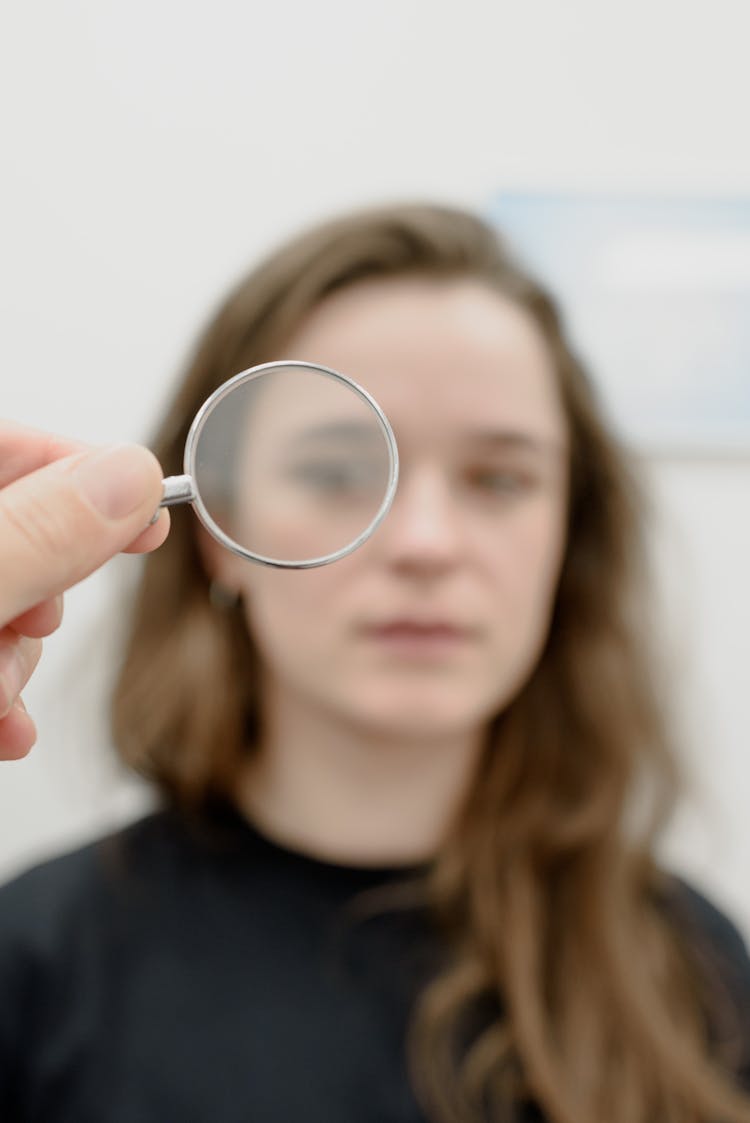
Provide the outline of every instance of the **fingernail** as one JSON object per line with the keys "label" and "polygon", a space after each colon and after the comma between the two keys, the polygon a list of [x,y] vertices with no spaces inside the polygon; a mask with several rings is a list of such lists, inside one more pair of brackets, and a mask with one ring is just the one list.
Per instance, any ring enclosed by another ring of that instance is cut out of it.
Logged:
{"label": "fingernail", "polygon": [[72,476],[77,486],[93,506],[108,519],[121,519],[132,513],[143,501],[153,478],[153,468],[151,459],[145,449],[136,445],[122,445],[105,449],[84,458],[73,469]]}

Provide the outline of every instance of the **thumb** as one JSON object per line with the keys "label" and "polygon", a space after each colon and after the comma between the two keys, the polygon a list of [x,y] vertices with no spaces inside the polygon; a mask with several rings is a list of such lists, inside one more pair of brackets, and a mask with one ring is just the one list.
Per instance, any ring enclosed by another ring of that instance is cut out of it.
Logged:
{"label": "thumb", "polygon": [[146,527],[162,499],[162,474],[157,460],[147,449],[132,444],[67,456],[21,478],[0,490],[0,627],[38,603],[73,586],[130,543]]}

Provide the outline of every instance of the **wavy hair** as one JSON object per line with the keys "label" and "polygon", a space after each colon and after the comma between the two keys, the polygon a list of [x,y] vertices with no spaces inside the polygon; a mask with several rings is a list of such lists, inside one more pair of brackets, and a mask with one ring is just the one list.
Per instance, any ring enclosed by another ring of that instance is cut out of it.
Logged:
{"label": "wavy hair", "polygon": [[[439,1123],[514,1120],[524,1100],[534,1101],[553,1123],[750,1123],[750,1103],[738,1087],[740,1029],[706,956],[700,957],[680,918],[673,881],[656,863],[654,845],[676,802],[681,780],[664,724],[644,629],[643,501],[627,458],[602,418],[590,381],[567,340],[553,299],[518,262],[493,227],[468,212],[441,206],[399,205],[348,215],[307,231],[270,256],[235,288],[206,327],[153,446],[166,472],[179,474],[190,421],[207,395],[235,372],[277,357],[306,314],[328,295],[361,279],[418,276],[476,279],[525,308],[544,338],[554,362],[571,438],[568,541],[546,646],[527,682],[487,729],[486,747],[466,805],[431,867],[424,890],[452,953],[444,969],[425,986],[413,1012],[407,1048],[414,1085],[428,1115]],[[177,511],[167,544],[146,559],[113,705],[113,737],[124,760],[156,781],[172,802],[191,809],[233,796],[240,774],[259,739],[256,652],[241,612],[218,611],[212,604],[192,520]]]}

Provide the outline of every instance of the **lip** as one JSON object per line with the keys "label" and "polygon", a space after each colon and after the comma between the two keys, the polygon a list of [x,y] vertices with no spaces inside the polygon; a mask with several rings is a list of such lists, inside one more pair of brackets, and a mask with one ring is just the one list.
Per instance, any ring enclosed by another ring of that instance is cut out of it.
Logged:
{"label": "lip", "polygon": [[474,630],[442,620],[417,620],[409,618],[398,618],[367,625],[363,630],[366,637],[385,647],[397,652],[419,654],[439,653],[454,649],[468,643],[476,634]]}

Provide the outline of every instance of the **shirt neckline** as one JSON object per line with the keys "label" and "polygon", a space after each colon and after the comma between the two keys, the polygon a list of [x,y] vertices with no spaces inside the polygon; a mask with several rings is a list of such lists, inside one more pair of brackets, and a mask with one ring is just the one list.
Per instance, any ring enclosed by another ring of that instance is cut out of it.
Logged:
{"label": "shirt neckline", "polygon": [[223,837],[229,836],[242,849],[262,850],[266,858],[284,866],[288,869],[295,868],[309,877],[361,885],[372,885],[424,876],[431,867],[431,862],[413,863],[383,863],[371,864],[342,862],[316,855],[272,836],[232,802],[227,800],[212,805],[207,817],[211,826],[219,828]]}

